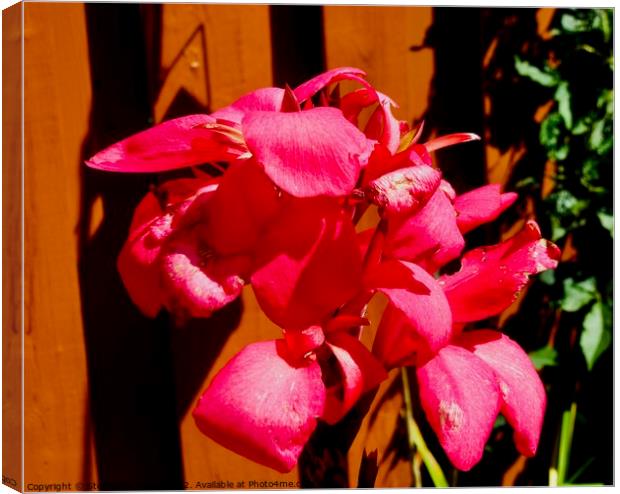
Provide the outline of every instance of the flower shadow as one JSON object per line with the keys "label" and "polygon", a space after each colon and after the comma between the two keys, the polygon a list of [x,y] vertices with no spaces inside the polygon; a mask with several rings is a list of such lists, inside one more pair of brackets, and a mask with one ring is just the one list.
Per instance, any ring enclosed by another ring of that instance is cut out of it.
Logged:
{"label": "flower shadow", "polygon": [[[162,313],[155,320],[144,317],[129,299],[116,268],[116,259],[126,237],[134,208],[151,186],[161,181],[161,176],[150,174],[109,174],[90,169],[79,163],[81,191],[81,211],[77,227],[81,305],[87,360],[90,417],[100,490],[141,490],[182,489],[184,484],[179,422],[191,405],[222,346],[239,323],[241,302],[233,304],[207,321],[188,321],[184,328],[174,328],[168,316]],[[87,4],[85,8],[89,46],[92,98],[89,130],[82,144],[82,159],[86,159],[109,144],[152,125],[152,107],[162,83],[153,67],[159,65],[158,57],[161,40],[161,5]],[[207,111],[183,91],[178,91],[166,114]]]}

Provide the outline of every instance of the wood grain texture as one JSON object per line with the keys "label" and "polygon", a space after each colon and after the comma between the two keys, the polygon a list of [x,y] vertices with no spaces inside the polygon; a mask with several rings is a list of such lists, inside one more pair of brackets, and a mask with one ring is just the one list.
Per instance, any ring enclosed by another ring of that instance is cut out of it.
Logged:
{"label": "wood grain texture", "polygon": [[3,103],[2,126],[2,184],[3,194],[2,207],[3,223],[2,262],[3,266],[2,287],[2,438],[3,461],[2,465],[3,483],[17,489],[22,487],[22,446],[21,442],[22,424],[22,218],[21,210],[22,198],[21,174],[22,170],[21,113],[21,90],[22,4],[17,4],[2,12],[2,68],[3,76],[2,99]]}
{"label": "wood grain texture", "polygon": [[170,4],[162,6],[161,71],[165,78],[155,105],[155,117],[157,121],[161,120],[182,90],[199,104],[212,111],[230,103],[245,93],[257,88],[272,85],[271,55],[268,6],[255,5],[189,5]]}
{"label": "wood grain texture", "polygon": [[431,48],[423,48],[412,52],[411,47],[418,47],[423,44],[426,32],[432,21],[432,7],[370,7],[326,6],[324,10],[325,47],[327,67],[348,66],[358,67],[367,72],[368,78],[375,87],[391,97],[401,107],[393,111],[398,118],[409,121],[420,119],[427,107],[430,85],[433,74],[433,54]]}
{"label": "wood grain texture", "polygon": [[79,211],[79,187],[80,145],[87,130],[90,99],[87,46],[83,4],[26,3],[25,8],[25,285],[25,483],[54,482],[75,482],[93,480],[85,473],[90,471],[89,422],[87,407],[87,379],[77,271],[76,227]]}
{"label": "wood grain texture", "polygon": [[[161,52],[161,73],[164,79],[153,109],[157,121],[177,111],[180,100],[185,99],[187,109],[212,111],[230,103],[246,92],[272,84],[272,73],[268,6],[249,6],[195,5],[164,5],[162,13]],[[191,388],[192,396],[189,403],[180,405],[180,429],[186,489],[204,489],[209,482],[228,481],[239,487],[238,482],[245,482],[245,488],[250,487],[249,481],[297,481],[296,471],[283,475],[254,463],[220,446],[199,432],[191,415],[196,401],[213,377],[229,360],[248,343],[281,337],[281,330],[267,319],[260,309],[249,287],[243,292],[240,319],[236,328],[232,332],[233,323],[218,322],[217,318],[193,322],[191,328],[179,328],[171,337],[179,395],[186,388]],[[222,317],[223,321],[235,318],[233,307],[229,315]],[[212,331],[232,331],[228,334],[208,334]],[[198,384],[190,386],[188,382],[198,380]]]}

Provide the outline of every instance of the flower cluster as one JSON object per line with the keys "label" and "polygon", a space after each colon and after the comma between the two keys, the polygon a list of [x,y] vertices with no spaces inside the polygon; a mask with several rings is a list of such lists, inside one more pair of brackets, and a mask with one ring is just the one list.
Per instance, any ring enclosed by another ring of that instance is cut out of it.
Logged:
{"label": "flower cluster", "polygon": [[[294,89],[266,88],[254,91],[210,115],[193,115],[171,120],[112,145],[86,162],[92,168],[121,172],[156,172],[193,166],[193,177],[171,180],[145,196],[136,209],[128,238],[118,258],[118,268],[130,297],[145,315],[154,317],[163,307],[178,317],[207,317],[239,296],[244,286],[250,284],[265,315],[282,328],[282,339],[248,344],[217,373],[192,412],[199,429],[218,443],[250,459],[283,472],[291,470],[320,419],[333,424],[342,419],[364,393],[377,387],[392,367],[416,366],[422,407],[445,452],[456,467],[466,471],[479,461],[496,417],[501,412],[514,429],[517,449],[524,455],[535,454],[547,400],[540,380],[526,353],[508,337],[494,330],[468,330],[465,324],[495,315],[511,305],[532,274],[557,266],[558,248],[542,238],[536,223],[528,221],[521,232],[499,244],[465,252],[458,273],[437,276],[443,266],[462,255],[465,233],[497,217],[517,199],[514,193],[501,193],[498,185],[488,185],[458,196],[432,163],[430,153],[445,146],[477,139],[473,134],[455,134],[420,143],[421,128],[416,131],[392,115],[393,101],[368,83],[359,69],[338,68],[320,75]],[[360,342],[367,305],[377,291],[389,299],[370,350]],[[377,207],[380,220],[375,228],[356,232],[356,224],[368,207]],[[209,162],[225,172],[211,177],[196,167]],[[356,82],[360,87],[341,96],[339,81]]]}

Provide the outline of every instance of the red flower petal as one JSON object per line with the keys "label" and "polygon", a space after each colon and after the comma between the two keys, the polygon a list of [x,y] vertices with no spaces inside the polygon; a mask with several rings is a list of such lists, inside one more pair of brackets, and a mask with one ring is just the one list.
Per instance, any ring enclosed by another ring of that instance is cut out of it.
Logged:
{"label": "red flower petal", "polygon": [[155,211],[155,207],[159,208],[157,200],[153,194],[149,192],[137,208],[129,237],[122,248],[117,261],[117,268],[128,294],[132,301],[144,315],[151,318],[156,316],[162,305],[161,286],[159,280],[159,267],[156,263],[164,240],[172,231],[170,225],[172,221],[172,215],[157,216],[148,223],[136,227],[136,225],[147,219],[145,208]]}
{"label": "red flower petal", "polygon": [[285,340],[287,345],[288,351],[292,358],[301,359],[305,358],[308,353],[314,351],[323,345],[325,341],[325,335],[321,327],[316,325],[302,330],[283,330]]}
{"label": "red flower petal", "polygon": [[129,230],[129,238],[136,235],[138,230],[139,230],[163,214],[163,212],[159,201],[156,195],[152,192],[148,192],[136,207],[134,212]]}
{"label": "red flower petal", "polygon": [[241,125],[241,121],[246,114],[253,111],[279,111],[281,107],[284,94],[284,89],[280,88],[269,87],[255,90],[244,95],[231,104],[212,113],[211,116],[219,121],[232,123],[237,125]]}
{"label": "red flower petal", "polygon": [[[404,337],[402,347],[397,349],[399,355],[404,352],[412,354],[422,352],[433,352],[447,344],[451,336],[452,318],[448,302],[441,288],[435,279],[422,268],[412,263],[396,261],[386,261],[378,266],[377,270],[383,271],[383,283],[379,284],[377,276],[373,276],[376,288],[388,297],[393,307],[406,321],[398,321],[398,317],[389,317],[381,323],[376,338],[377,350],[389,361],[395,361],[388,355],[390,346],[406,332],[412,333]],[[406,351],[404,342],[409,342]],[[393,328],[389,323],[396,323]]]}
{"label": "red flower petal", "polygon": [[494,373],[484,362],[465,349],[450,345],[440,350],[436,356],[417,369],[421,404],[430,423],[448,457],[455,467],[464,471],[471,469],[481,458],[487,441],[500,408],[500,394]]}
{"label": "red flower petal", "polygon": [[281,472],[288,472],[295,466],[305,444],[316,427],[316,418],[322,414],[325,401],[325,390],[319,365],[313,361],[305,361],[303,365],[291,360],[283,340],[251,343],[229,361],[217,374],[201,397],[192,414],[197,425],[202,432],[223,446],[247,458]]}
{"label": "red flower petal", "polygon": [[289,197],[259,242],[256,253],[256,270],[250,279],[259,304],[268,317],[282,328],[300,329],[319,324],[322,320],[356,293],[361,283],[361,259],[355,231],[350,219],[340,208],[336,201],[325,198],[317,198],[310,200],[301,200]]}
{"label": "red flower petal", "polygon": [[362,231],[357,234],[357,241],[360,255],[363,260],[366,255],[367,251],[371,241],[375,233],[375,228],[369,228]]}
{"label": "red flower petal", "polygon": [[162,284],[165,295],[165,304],[170,311],[179,315],[188,315],[192,317],[209,317],[214,311],[223,307],[238,297],[244,285],[243,277],[248,270],[251,260],[246,256],[219,256],[208,250],[207,246],[202,242],[197,228],[177,234],[174,239],[168,242],[162,253]]}
{"label": "red flower petal", "polygon": [[[130,228],[128,238],[119,255],[117,262],[118,271],[131,299],[146,316],[155,318],[162,304],[159,256],[165,242],[178,227],[186,212],[195,201],[196,196],[204,197],[217,188],[217,184],[197,179],[180,179],[168,181],[158,188],[157,195],[150,191],[136,207]],[[166,211],[162,210],[161,202],[165,203]]]}
{"label": "red flower petal", "polygon": [[184,178],[167,181],[157,187],[157,195],[162,203],[168,208],[174,206],[179,209],[175,212],[175,217],[183,215],[195,201],[196,199],[204,194],[208,194],[216,190],[219,183],[220,177],[206,179],[200,178]]}
{"label": "red flower petal", "polygon": [[381,208],[388,215],[407,213],[413,214],[427,202],[440,184],[441,173],[429,166],[421,165],[398,169],[386,174],[370,182],[367,187],[367,192],[369,199]]}
{"label": "red flower petal", "polygon": [[303,101],[330,84],[342,80],[356,81],[361,84],[367,92],[364,96],[361,92],[356,95],[353,100],[345,98],[343,110],[347,119],[356,124],[356,115],[361,110],[360,105],[367,106],[376,102],[379,103],[379,107],[375,112],[366,130],[366,134],[372,139],[378,140],[393,153],[397,150],[399,144],[401,123],[391,114],[391,106],[398,106],[387,96],[375,90],[373,86],[364,79],[365,73],[357,68],[342,67],[327,72],[318,76],[295,89],[295,93],[299,101]]}
{"label": "red flower petal", "polygon": [[357,126],[358,124],[358,119],[359,115],[363,109],[375,103],[377,99],[375,94],[367,88],[359,88],[344,95],[341,99],[339,107],[347,120]]}
{"label": "red flower petal", "polygon": [[429,153],[445,147],[467,142],[472,141],[480,140],[480,137],[478,135],[471,133],[456,133],[442,136],[441,136],[425,143],[424,144]]}
{"label": "red flower petal", "polygon": [[389,97],[377,91],[364,81],[359,81],[367,85],[376,96],[376,100],[380,106],[374,111],[369,120],[365,129],[365,133],[370,139],[374,139],[385,145],[388,150],[392,153],[396,152],[400,143],[400,134],[401,122],[394,117],[391,111],[391,106],[397,106]]}
{"label": "red flower petal", "polygon": [[456,197],[454,205],[457,215],[457,223],[459,228],[462,233],[466,233],[483,224],[494,220],[505,210],[513,204],[518,197],[516,193],[500,193],[500,184],[491,184],[473,190]]}
{"label": "red flower petal", "polygon": [[339,110],[332,108],[314,108],[306,111],[289,113],[267,112],[254,112],[246,115],[242,123],[243,132],[250,151],[263,166],[267,175],[281,188],[296,197],[308,197],[321,195],[340,196],[349,194],[355,185],[360,171],[361,164],[367,160],[370,149],[367,139],[360,131],[344,118]]}
{"label": "red flower petal", "polygon": [[358,328],[361,330],[360,326],[368,326],[370,323],[368,319],[354,314],[349,314],[342,312],[340,312],[325,323],[324,328],[325,333],[333,333],[343,331],[348,331],[350,334],[350,330],[354,328]]}
{"label": "red flower petal", "polygon": [[233,159],[246,152],[240,136],[232,136],[220,130],[213,117],[206,115],[190,115],[165,122],[143,131],[114,144],[98,153],[85,163],[90,167],[107,171],[126,172],[158,172],[197,165],[212,161],[225,161]]}
{"label": "red flower petal", "polygon": [[366,74],[360,69],[349,67],[340,67],[325,72],[303,83],[296,88],[295,87],[294,93],[300,103],[310,98],[319,91],[332,83],[342,80],[349,80],[353,77],[364,77]]}
{"label": "red flower petal", "polygon": [[464,333],[456,340],[455,344],[465,347],[491,367],[497,378],[502,399],[501,412],[514,429],[515,442],[519,452],[526,456],[533,456],[536,452],[541,432],[546,404],[546,397],[544,387],[529,357],[518,344],[506,336],[498,332],[489,330],[478,330]]}
{"label": "red flower petal", "polygon": [[432,167],[432,159],[426,150],[423,145],[414,144],[406,149],[393,155],[390,152],[382,143],[375,144],[364,173],[363,180],[363,184],[365,185],[381,176],[400,169],[412,166],[425,166]]}
{"label": "red flower petal", "polygon": [[453,317],[456,322],[465,322],[474,321],[498,314],[512,304],[529,279],[529,275],[535,274],[548,269],[555,268],[561,252],[555,245],[541,238],[540,230],[534,221],[529,221],[521,232],[509,239],[497,245],[478,248],[468,252],[463,257],[460,271],[450,276],[442,276],[440,280],[451,306]]}
{"label": "red flower petal", "polygon": [[422,353],[424,356],[428,354],[428,346],[423,339],[411,325],[404,314],[392,304],[388,303],[381,317],[381,321],[376,333],[372,348],[372,352],[376,357],[383,364],[386,369],[390,370],[397,367],[417,365],[418,359],[418,354]]}
{"label": "red flower petal", "polygon": [[431,197],[423,208],[413,214],[394,217],[389,221],[385,244],[385,255],[395,258],[414,262],[426,268],[429,272],[433,272],[438,268],[459,256],[464,246],[464,240],[457,226],[454,207],[441,186],[440,186]]}
{"label": "red flower petal", "polygon": [[340,376],[337,386],[328,387],[325,408],[322,419],[331,424],[335,424],[345,416],[357,402],[362,394],[374,388],[387,378],[387,373],[381,364],[363,344],[356,338],[343,332],[329,334],[327,345],[333,354],[338,364]]}
{"label": "red flower petal", "polygon": [[234,164],[226,171],[217,190],[212,196],[208,204],[203,207],[204,220],[206,225],[204,239],[212,248],[220,254],[235,254],[247,252],[254,248],[258,238],[266,224],[271,220],[278,208],[278,193],[274,185],[256,163],[249,160]]}

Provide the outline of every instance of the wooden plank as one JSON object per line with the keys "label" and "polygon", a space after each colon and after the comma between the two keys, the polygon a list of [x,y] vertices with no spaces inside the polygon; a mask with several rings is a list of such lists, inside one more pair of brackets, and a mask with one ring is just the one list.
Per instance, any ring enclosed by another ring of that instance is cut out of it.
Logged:
{"label": "wooden plank", "polygon": [[22,437],[22,244],[22,205],[21,163],[22,153],[21,130],[22,123],[21,104],[22,69],[21,60],[22,36],[22,4],[18,4],[2,11],[3,86],[2,91],[3,110],[2,119],[2,155],[3,159],[2,174],[3,199],[2,204],[3,225],[2,262],[3,266],[2,289],[3,314],[2,319],[2,441],[3,458],[2,467],[3,483],[15,489],[22,489]]}
{"label": "wooden plank", "polygon": [[245,93],[259,87],[272,85],[271,53],[269,29],[269,12],[267,6],[253,5],[229,5],[169,4],[162,6],[161,68],[165,78],[155,105],[155,117],[158,122],[169,112],[171,106],[182,90],[198,104],[212,111],[230,103]]}
{"label": "wooden plank", "polygon": [[[154,107],[155,118],[159,121],[178,112],[211,111],[230,103],[248,91],[272,85],[272,70],[268,6],[180,5],[163,5],[161,24],[161,73],[164,79]],[[250,289],[245,289],[242,298],[242,304],[232,305],[211,319],[192,322],[190,326],[173,331],[172,346],[175,364],[181,439],[186,489],[204,489],[209,482],[232,482],[235,487],[252,487],[251,481],[282,481],[295,483],[298,479],[296,471],[283,475],[244,458],[220,446],[199,432],[191,415],[195,403],[212,378],[226,363],[229,359],[248,343],[281,337],[281,330],[267,319],[260,309]]]}
{"label": "wooden plank", "polygon": [[421,118],[428,105],[429,90],[434,68],[432,48],[424,48],[414,51],[410,48],[421,46],[432,21],[432,7],[372,7],[324,6],[325,46],[327,69],[339,66],[352,66],[360,68],[367,72],[368,78],[376,88],[392,97],[401,106],[394,113],[399,118],[410,122]]}
{"label": "wooden plank", "polygon": [[[352,66],[360,68],[367,72],[369,81],[378,89],[393,98],[400,107],[394,111],[396,116],[411,123],[419,121],[427,108],[434,68],[433,51],[429,48],[421,48],[412,52],[411,48],[421,46],[432,21],[432,7],[368,7],[326,6],[324,10],[325,36],[325,49],[328,69],[339,66]],[[377,450],[379,466],[376,487],[407,487],[411,485],[410,463],[394,457],[395,451],[388,446],[398,424],[402,402],[400,391],[391,392],[398,384],[398,374],[391,374],[391,378],[382,384],[372,405],[349,452],[349,482],[352,487],[357,486],[358,472],[363,452],[369,453]],[[373,324],[364,337],[364,343],[370,347],[384,304],[381,300],[374,300],[369,309],[369,316]],[[375,212],[369,212],[359,224],[365,227],[375,226],[378,219]]]}
{"label": "wooden plank", "polygon": [[25,8],[25,284],[25,446],[25,485],[41,483],[71,483],[74,489],[76,483],[93,480],[90,473],[92,460],[89,456],[89,424],[87,402],[87,380],[77,267],[78,259],[76,229],[79,212],[79,179],[81,144],[87,129],[91,96],[90,87],[84,6],[79,4],[26,3]]}

